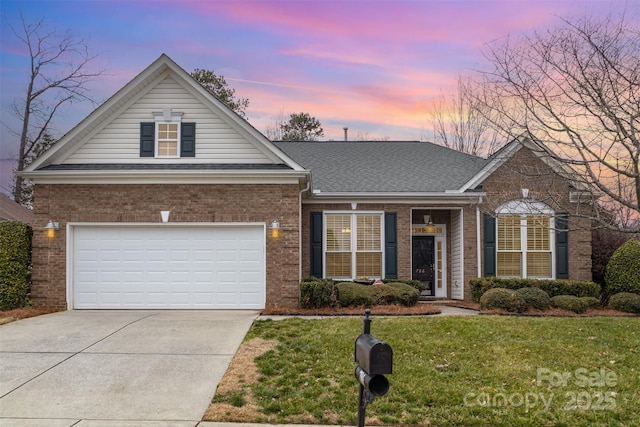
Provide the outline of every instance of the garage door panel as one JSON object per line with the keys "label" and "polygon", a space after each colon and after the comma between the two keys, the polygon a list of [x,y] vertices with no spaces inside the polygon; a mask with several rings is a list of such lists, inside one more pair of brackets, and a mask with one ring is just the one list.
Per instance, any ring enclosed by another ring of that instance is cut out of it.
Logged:
{"label": "garage door panel", "polygon": [[216,308],[264,308],[265,294],[264,232],[263,226],[205,227],[166,226],[156,227],[116,226],[86,226],[76,225],[73,230],[72,283],[75,308],[130,308],[134,309],[157,308],[205,309]]}

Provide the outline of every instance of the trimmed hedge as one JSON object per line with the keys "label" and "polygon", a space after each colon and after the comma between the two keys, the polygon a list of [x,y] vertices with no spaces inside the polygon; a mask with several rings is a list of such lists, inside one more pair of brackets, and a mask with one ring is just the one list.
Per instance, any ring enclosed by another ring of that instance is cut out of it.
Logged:
{"label": "trimmed hedge", "polygon": [[473,301],[479,302],[482,295],[491,288],[503,288],[515,290],[527,287],[539,288],[545,291],[550,297],[561,295],[572,295],[578,297],[591,297],[598,298],[600,294],[600,286],[594,282],[586,281],[539,279],[508,278],[486,277],[473,279],[469,282]]}
{"label": "trimmed hedge", "polygon": [[26,224],[14,221],[2,221],[0,224],[0,309],[7,310],[18,308],[27,305],[30,285],[30,275],[29,271],[31,248],[31,228]]}
{"label": "trimmed hedge", "polygon": [[335,307],[338,305],[337,292],[334,280],[328,279],[323,279],[312,277],[307,277],[302,279],[300,286],[300,307],[305,308]]}
{"label": "trimmed hedge", "polygon": [[401,283],[406,284],[413,287],[419,291],[423,291],[427,289],[428,287],[426,284],[418,280],[409,280],[389,279],[382,279],[382,282],[386,284],[393,283]]}
{"label": "trimmed hedge", "polygon": [[608,294],[612,295],[624,292],[636,293],[640,295],[640,240],[634,239],[630,239],[615,251],[608,262],[605,274],[605,280]]}
{"label": "trimmed hedge", "polygon": [[588,306],[587,302],[581,298],[576,296],[570,295],[559,295],[551,298],[552,305],[555,307],[571,311],[579,314],[583,313],[587,310]]}
{"label": "trimmed hedge", "polygon": [[339,302],[340,306],[370,306],[382,304],[400,304],[406,306],[411,306],[417,303],[419,296],[419,291],[412,286],[402,283],[397,282],[377,285],[363,285],[352,282],[341,282],[336,285]]}
{"label": "trimmed hedge", "polygon": [[611,296],[609,303],[609,307],[616,310],[631,313],[640,314],[640,295],[633,293],[626,292],[622,292]]}
{"label": "trimmed hedge", "polygon": [[480,308],[483,310],[498,309],[502,309],[507,311],[520,313],[526,310],[527,306],[527,302],[515,291],[504,288],[493,288],[484,293],[480,299]]}
{"label": "trimmed hedge", "polygon": [[524,299],[528,306],[538,310],[547,310],[551,304],[551,300],[548,294],[544,290],[537,288],[531,287],[519,288],[516,292],[520,297]]}

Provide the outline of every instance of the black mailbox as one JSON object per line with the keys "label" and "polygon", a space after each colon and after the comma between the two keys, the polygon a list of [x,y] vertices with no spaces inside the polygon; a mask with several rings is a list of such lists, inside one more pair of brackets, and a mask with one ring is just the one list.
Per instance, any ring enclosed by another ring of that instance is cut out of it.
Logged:
{"label": "black mailbox", "polygon": [[392,362],[393,354],[392,349],[387,343],[383,342],[369,334],[362,334],[356,339],[355,346],[355,360],[362,369],[368,374],[372,376],[388,374],[392,374]]}

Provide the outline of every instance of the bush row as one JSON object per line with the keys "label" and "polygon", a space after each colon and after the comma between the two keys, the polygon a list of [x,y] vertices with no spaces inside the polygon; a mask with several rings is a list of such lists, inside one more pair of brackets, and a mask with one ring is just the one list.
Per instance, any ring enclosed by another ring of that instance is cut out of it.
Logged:
{"label": "bush row", "polygon": [[421,282],[415,281],[385,280],[383,284],[373,285],[364,285],[352,282],[336,282],[331,279],[323,279],[312,277],[307,277],[302,279],[300,286],[301,297],[300,304],[302,308],[315,308],[344,306],[369,306],[381,304],[399,304],[407,306],[416,305],[420,292],[416,284],[406,282]]}
{"label": "bush row", "polygon": [[583,313],[589,308],[594,308],[600,305],[600,299],[593,297],[579,297],[572,295],[558,295],[551,298],[546,292],[539,288],[528,287],[515,290],[504,288],[491,288],[480,297],[480,306],[482,310],[499,309],[511,312],[522,313],[529,307],[544,311],[551,306],[571,311],[577,313]]}
{"label": "bush row", "polygon": [[560,295],[571,295],[579,297],[591,297],[598,298],[600,294],[600,286],[593,282],[587,281],[540,279],[507,278],[487,277],[481,277],[470,281],[471,292],[473,301],[478,303],[484,293],[493,288],[504,288],[514,290],[530,287],[537,288],[544,290],[551,298]]}
{"label": "bush row", "polygon": [[13,309],[25,306],[28,301],[30,279],[29,268],[30,264],[31,242],[31,228],[24,223],[12,221],[2,221],[0,224],[0,309],[5,310]]}
{"label": "bush row", "polygon": [[397,282],[393,282],[367,286],[352,282],[341,282],[336,285],[338,292],[338,299],[340,306],[344,307],[349,306],[370,306],[382,304],[400,304],[404,306],[412,306],[417,303],[419,296],[419,291],[415,288],[406,284]]}

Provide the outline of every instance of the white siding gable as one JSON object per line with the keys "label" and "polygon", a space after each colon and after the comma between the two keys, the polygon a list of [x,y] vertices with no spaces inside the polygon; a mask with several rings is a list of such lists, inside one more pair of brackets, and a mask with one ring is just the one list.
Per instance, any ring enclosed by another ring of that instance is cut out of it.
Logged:
{"label": "white siding gable", "polygon": [[[169,73],[154,86],[86,140],[63,160],[63,164],[118,163],[220,163],[265,164],[276,163],[273,158],[258,148],[260,142],[252,140],[251,135],[235,124],[226,122],[223,116],[217,111],[217,107],[195,92],[184,86]],[[154,122],[153,112],[163,111],[166,107],[182,113],[182,122],[196,122],[196,157],[172,159],[161,159],[149,157],[140,157],[140,122]]]}

